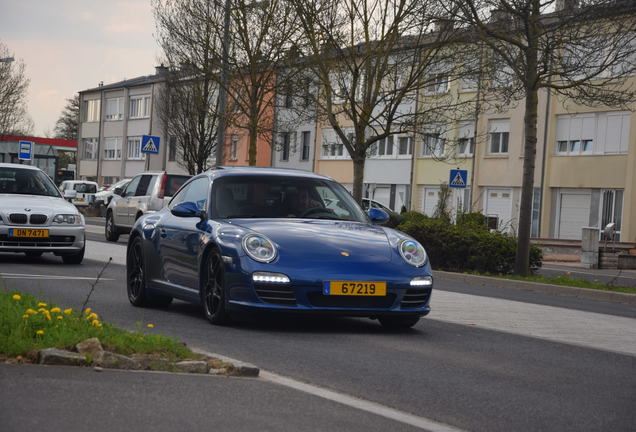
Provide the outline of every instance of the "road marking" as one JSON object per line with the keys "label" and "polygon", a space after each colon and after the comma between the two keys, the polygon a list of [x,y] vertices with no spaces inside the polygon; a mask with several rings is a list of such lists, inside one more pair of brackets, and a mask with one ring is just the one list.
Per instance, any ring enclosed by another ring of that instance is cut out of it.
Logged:
{"label": "road marking", "polygon": [[[31,279],[44,280],[48,279],[53,280],[95,280],[95,277],[79,277],[71,276],[49,275],[28,274],[10,273],[0,273],[0,278],[5,279]],[[100,280],[105,281],[112,281],[116,279],[104,278],[100,278]]]}
{"label": "road marking", "polygon": [[421,429],[433,432],[463,432],[461,429],[451,426],[423,417],[418,416],[391,408],[380,404],[327,389],[273,373],[261,370],[260,377],[264,380],[284,386],[332,401],[338,403],[374,414]]}

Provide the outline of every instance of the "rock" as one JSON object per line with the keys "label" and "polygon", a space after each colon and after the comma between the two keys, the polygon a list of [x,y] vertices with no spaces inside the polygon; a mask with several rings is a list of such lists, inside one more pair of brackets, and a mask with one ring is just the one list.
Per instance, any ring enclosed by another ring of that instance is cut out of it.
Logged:
{"label": "rock", "polygon": [[214,375],[227,375],[227,369],[225,368],[211,368],[208,373]]}
{"label": "rock", "polygon": [[164,358],[156,357],[150,357],[143,356],[134,358],[140,363],[142,369],[146,370],[169,371],[174,371],[175,367],[173,363],[168,360]]}
{"label": "rock", "polygon": [[84,355],[88,354],[94,359],[99,353],[104,351],[102,346],[98,338],[89,338],[77,344],[76,346],[77,352]]}
{"label": "rock", "polygon": [[116,369],[141,369],[141,364],[137,361],[129,357],[107,351],[102,351],[97,354],[94,359],[94,364],[101,367],[105,368]]}
{"label": "rock", "polygon": [[95,372],[102,372],[103,370],[103,368],[98,366],[96,366],[93,368]]}
{"label": "rock", "polygon": [[182,361],[175,363],[175,367],[177,371],[181,372],[192,373],[202,373],[204,374],[208,372],[208,364],[204,361],[189,361],[185,360],[187,361]]}
{"label": "rock", "polygon": [[86,365],[87,361],[84,355],[64,350],[53,348],[48,348],[39,351],[37,356],[39,364],[56,365],[68,365],[79,366]]}

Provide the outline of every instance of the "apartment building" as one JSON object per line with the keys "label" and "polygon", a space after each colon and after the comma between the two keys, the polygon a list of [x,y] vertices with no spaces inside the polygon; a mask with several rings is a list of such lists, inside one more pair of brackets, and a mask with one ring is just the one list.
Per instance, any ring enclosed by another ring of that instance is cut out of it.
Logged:
{"label": "apartment building", "polygon": [[[80,91],[80,118],[78,156],[78,178],[96,181],[101,184],[111,184],[123,178],[129,178],[141,172],[151,170],[166,170],[170,172],[186,172],[177,162],[176,143],[167,137],[158,112],[162,87],[165,83],[167,69],[162,66],[156,68],[155,75],[139,77]],[[160,142],[158,154],[146,154],[141,152],[141,141],[143,135],[159,136]]]}

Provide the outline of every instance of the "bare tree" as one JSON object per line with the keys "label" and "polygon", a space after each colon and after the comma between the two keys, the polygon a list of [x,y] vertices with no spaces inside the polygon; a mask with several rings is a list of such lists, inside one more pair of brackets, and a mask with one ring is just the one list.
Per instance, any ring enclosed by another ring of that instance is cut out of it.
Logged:
{"label": "bare tree", "polygon": [[[422,125],[432,122],[448,122],[450,113],[459,114],[461,103],[445,91],[438,94],[436,88],[440,85],[449,86],[457,65],[453,58],[461,44],[453,50],[447,46],[457,33],[443,21],[433,19],[432,2],[417,0],[290,0],[295,6],[304,36],[296,42],[296,50],[306,55],[298,67],[311,69],[319,90],[315,96],[317,119],[328,123],[350,155],[354,167],[353,197],[361,203],[365,160],[373,145],[393,134],[404,132],[422,133]],[[423,106],[415,106],[418,93],[430,89],[431,96]]]}
{"label": "bare tree", "polygon": [[29,84],[29,80],[25,74],[25,65],[21,60],[15,61],[12,54],[4,44],[0,41],[0,134],[28,135],[32,132],[33,124],[28,114],[26,107],[26,98]]}
{"label": "bare tree", "polygon": [[[225,0],[154,0],[154,7],[160,41],[166,53],[171,65],[186,64],[194,66],[198,74],[213,81],[218,88],[223,88],[228,95],[227,124],[237,128],[245,129],[249,136],[249,165],[255,165],[259,135],[271,140],[276,87],[281,83],[276,77],[276,69],[287,57],[291,39],[296,32],[297,26],[293,9],[287,0],[270,0],[266,1],[230,0],[230,32],[225,32],[224,22]],[[227,63],[230,78],[225,82],[221,65]],[[224,55],[223,40],[229,41],[229,51]]]}
{"label": "bare tree", "polygon": [[457,24],[473,31],[477,39],[483,42],[492,53],[493,62],[487,81],[497,88],[497,93],[510,100],[525,99],[523,173],[515,272],[525,276],[528,272],[533,183],[537,142],[538,96],[539,89],[550,89],[576,102],[591,106],[624,106],[636,98],[633,86],[628,85],[626,78],[635,72],[636,64],[636,20],[634,14],[636,7],[635,3],[610,0],[587,0],[581,6],[577,0],[454,0],[447,3],[446,15],[451,15]]}
{"label": "bare tree", "polygon": [[66,100],[67,102],[55,125],[54,132],[54,138],[77,140],[78,136],[80,106],[79,95],[75,95],[74,97]]}

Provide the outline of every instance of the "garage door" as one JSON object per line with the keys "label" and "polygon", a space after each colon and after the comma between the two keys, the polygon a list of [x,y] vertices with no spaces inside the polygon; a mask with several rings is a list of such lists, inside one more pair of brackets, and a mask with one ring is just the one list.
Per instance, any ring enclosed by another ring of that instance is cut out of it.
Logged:
{"label": "garage door", "polygon": [[376,187],[373,194],[373,199],[378,202],[382,204],[388,208],[390,208],[390,187]]}
{"label": "garage door", "polygon": [[560,206],[559,223],[558,238],[567,239],[581,239],[582,235],[581,228],[589,225],[589,221],[591,201],[591,194],[570,193],[564,192],[560,196]]}
{"label": "garage door", "polygon": [[512,189],[487,189],[486,210],[486,216],[497,216],[498,220],[498,229],[505,231],[509,231],[512,227]]}

